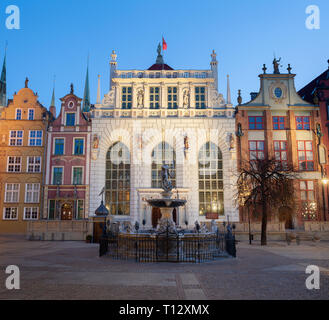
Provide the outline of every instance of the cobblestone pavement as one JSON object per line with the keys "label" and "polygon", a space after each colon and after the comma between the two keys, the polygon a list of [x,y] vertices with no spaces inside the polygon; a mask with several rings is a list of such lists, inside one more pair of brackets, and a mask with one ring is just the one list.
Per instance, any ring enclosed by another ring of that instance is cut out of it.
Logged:
{"label": "cobblestone pavement", "polygon": [[[82,242],[31,242],[17,236],[0,236],[0,299],[127,299],[148,300],[159,299],[163,300],[206,299],[329,299],[329,242],[316,243],[305,242],[298,246],[294,244],[288,246],[283,242],[270,243],[267,247],[238,243],[238,259],[228,258],[201,264],[172,264],[168,263],[148,264],[139,264],[129,261],[114,261],[107,257],[98,258],[98,245],[93,245]],[[9,265],[18,265],[21,273],[21,289],[10,291],[5,288],[5,268]],[[305,281],[308,276],[305,272],[306,265],[318,265],[321,271],[320,290],[306,290]]]}

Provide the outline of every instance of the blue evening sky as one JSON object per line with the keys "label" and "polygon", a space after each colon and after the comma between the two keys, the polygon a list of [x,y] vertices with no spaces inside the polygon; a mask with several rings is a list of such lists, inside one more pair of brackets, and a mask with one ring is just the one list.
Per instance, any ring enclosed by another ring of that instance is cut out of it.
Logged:
{"label": "blue evening sky", "polygon": [[[325,0],[224,0],[171,0],[165,1],[143,0],[14,0],[0,0],[0,48],[1,66],[6,39],[8,40],[7,67],[8,98],[12,98],[13,93],[23,87],[26,75],[30,80],[30,87],[39,94],[39,101],[48,108],[50,103],[54,75],[56,75],[56,102],[57,110],[60,104],[58,99],[68,93],[70,83],[74,82],[76,94],[82,98],[85,78],[88,53],[90,57],[90,82],[92,103],[96,101],[97,83],[97,73],[102,76],[102,96],[108,91],[109,81],[109,61],[112,48],[118,52],[118,69],[146,69],[155,62],[157,45],[164,34],[169,49],[165,53],[165,62],[174,68],[209,69],[211,49],[217,51],[219,63],[219,91],[226,95],[226,75],[230,73],[233,104],[236,104],[237,89],[242,89],[244,103],[250,98],[249,93],[259,89],[258,73],[260,75],[263,63],[267,63],[268,71],[273,72],[272,64],[274,51],[277,57],[282,57],[282,71],[286,72],[287,64],[291,64],[294,73],[297,73],[296,86],[299,89],[326,69],[329,56],[329,1]],[[13,3],[21,9],[21,30],[6,30],[5,25],[5,8]],[[305,10],[308,5],[318,5],[321,13],[321,30],[308,30],[305,26],[306,15]]]}

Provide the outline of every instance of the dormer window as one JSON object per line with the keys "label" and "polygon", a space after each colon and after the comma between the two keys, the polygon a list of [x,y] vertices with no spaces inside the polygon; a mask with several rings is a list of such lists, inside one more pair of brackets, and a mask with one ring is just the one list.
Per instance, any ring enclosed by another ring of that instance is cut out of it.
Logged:
{"label": "dormer window", "polygon": [[17,120],[21,120],[22,118],[22,109],[16,109],[16,114],[15,119]]}
{"label": "dormer window", "polygon": [[75,126],[75,120],[76,114],[74,113],[67,113],[66,116],[66,126]]}
{"label": "dormer window", "polygon": [[29,109],[28,118],[28,120],[34,120],[34,112],[35,114],[34,109]]}

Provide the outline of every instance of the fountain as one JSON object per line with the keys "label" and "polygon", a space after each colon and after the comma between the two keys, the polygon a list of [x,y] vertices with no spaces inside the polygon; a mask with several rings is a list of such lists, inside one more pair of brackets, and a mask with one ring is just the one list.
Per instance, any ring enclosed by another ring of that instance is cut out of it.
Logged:
{"label": "fountain", "polygon": [[174,208],[177,208],[185,205],[187,200],[176,199],[172,199],[172,192],[173,186],[169,178],[172,178],[172,174],[169,171],[169,165],[162,165],[161,178],[162,189],[165,190],[161,194],[163,198],[161,199],[153,199],[145,200],[152,206],[160,209],[162,215],[159,224],[158,229],[159,233],[169,227],[171,231],[175,231],[176,227],[172,216]]}
{"label": "fountain", "polygon": [[161,173],[162,198],[158,199],[147,199],[146,201],[150,206],[161,209],[161,216],[157,229],[141,230],[138,221],[133,228],[131,223],[116,225],[117,232],[109,232],[114,235],[106,237],[100,242],[100,252],[106,252],[115,259],[128,259],[132,258],[136,261],[143,262],[200,262],[212,260],[223,255],[228,255],[225,251],[225,240],[227,245],[228,241],[233,242],[232,238],[226,239],[227,234],[219,232],[218,226],[214,220],[212,223],[210,232],[204,222],[200,225],[198,221],[195,222],[195,228],[192,230],[177,228],[173,218],[173,209],[186,205],[186,200],[172,198],[172,194],[173,186],[170,180],[172,176],[168,165],[163,165]]}

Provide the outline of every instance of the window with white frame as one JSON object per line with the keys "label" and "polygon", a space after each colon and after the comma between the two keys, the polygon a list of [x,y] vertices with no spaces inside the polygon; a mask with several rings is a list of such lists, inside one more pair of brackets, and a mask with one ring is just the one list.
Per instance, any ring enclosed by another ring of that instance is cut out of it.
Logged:
{"label": "window with white frame", "polygon": [[34,118],[35,110],[33,109],[29,109],[28,112],[28,120],[34,120]]}
{"label": "window with white frame", "polygon": [[5,202],[8,203],[15,203],[19,202],[19,193],[20,185],[16,183],[7,183],[5,187]]}
{"label": "window with white frame", "polygon": [[42,146],[42,142],[43,132],[39,130],[31,130],[33,131],[29,131],[29,146]]}
{"label": "window with white frame", "polygon": [[84,155],[84,138],[74,138],[74,149],[73,151],[74,155]]}
{"label": "window with white frame", "polygon": [[28,157],[27,162],[27,172],[30,173],[40,173],[41,171],[41,157],[39,156],[31,156],[33,157]]}
{"label": "window with white frame", "polygon": [[160,105],[160,87],[150,87],[150,109],[159,109]]}
{"label": "window with white frame", "polygon": [[16,109],[16,114],[15,119],[18,120],[22,120],[22,109]]}
{"label": "window with white frame", "polygon": [[7,172],[21,172],[21,163],[22,159],[23,158],[14,156],[10,156],[8,157]]}
{"label": "window with white frame", "polygon": [[10,135],[9,144],[11,146],[22,146],[23,144],[23,131],[21,130],[15,130],[11,131],[10,132],[9,137]]}
{"label": "window with white frame", "polygon": [[37,203],[39,202],[40,188],[40,184],[28,183],[27,185],[26,183],[25,196],[25,203]]}
{"label": "window with white frame", "polygon": [[36,220],[38,219],[39,209],[38,207],[25,207],[24,210],[24,220]]}
{"label": "window with white frame", "polygon": [[63,168],[61,167],[54,167],[53,170],[53,185],[60,185],[62,184],[63,172]]}
{"label": "window with white frame", "polygon": [[4,208],[3,219],[4,220],[17,220],[18,216],[18,208]]}
{"label": "window with white frame", "polygon": [[73,167],[73,185],[82,185],[83,181],[83,168],[81,167]]}

